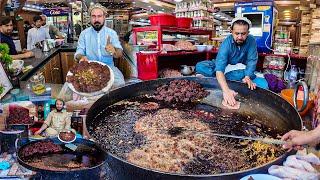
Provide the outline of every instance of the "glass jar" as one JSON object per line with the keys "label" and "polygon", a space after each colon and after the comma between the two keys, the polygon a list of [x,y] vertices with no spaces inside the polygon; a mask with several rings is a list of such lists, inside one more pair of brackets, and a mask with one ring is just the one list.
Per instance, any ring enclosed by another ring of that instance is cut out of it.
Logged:
{"label": "glass jar", "polygon": [[45,78],[42,73],[40,73],[35,75],[30,79],[31,87],[32,91],[37,95],[40,95],[44,93],[46,89],[45,86]]}

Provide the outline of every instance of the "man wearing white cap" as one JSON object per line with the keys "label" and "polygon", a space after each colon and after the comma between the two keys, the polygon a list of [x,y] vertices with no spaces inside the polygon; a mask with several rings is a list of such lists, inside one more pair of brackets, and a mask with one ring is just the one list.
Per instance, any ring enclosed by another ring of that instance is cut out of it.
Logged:
{"label": "man wearing white cap", "polygon": [[[251,21],[244,17],[234,18],[232,22],[231,29],[232,34],[227,37],[223,42],[219,48],[219,51],[215,61],[207,61],[199,62],[196,66],[196,72],[206,76],[212,76],[216,75],[218,81],[223,92],[223,104],[232,107],[239,106],[235,99],[237,92],[229,88],[226,80],[242,81],[242,82],[247,84],[250,90],[256,89],[255,79],[257,79],[254,73],[258,59],[257,47],[255,38],[251,35],[249,35],[249,29],[251,26]],[[257,85],[263,88],[267,88],[267,83],[265,79],[263,79],[261,86],[259,84]]]}
{"label": "man wearing white cap", "polygon": [[75,55],[75,59],[79,61],[83,61],[94,60],[102,62],[110,66],[114,73],[115,78],[114,82],[113,87],[117,87],[125,84],[123,76],[121,72],[118,68],[114,66],[113,58],[120,58],[122,55],[122,51],[123,49],[120,42],[117,34],[114,30],[107,27],[104,24],[107,13],[106,8],[98,3],[90,7],[89,12],[91,20],[91,27],[88,28],[81,32],[78,43],[77,49]]}

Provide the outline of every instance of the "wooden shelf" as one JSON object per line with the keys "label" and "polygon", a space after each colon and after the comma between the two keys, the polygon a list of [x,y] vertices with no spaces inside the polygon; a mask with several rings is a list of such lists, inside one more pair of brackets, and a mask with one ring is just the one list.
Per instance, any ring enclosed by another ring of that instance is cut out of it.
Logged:
{"label": "wooden shelf", "polygon": [[159,31],[169,33],[174,33],[178,34],[179,33],[183,34],[196,35],[210,35],[212,32],[212,30],[206,30],[191,28],[180,28],[176,27],[158,26],[146,26],[148,27],[144,27],[134,28],[133,31],[136,32],[154,31]]}

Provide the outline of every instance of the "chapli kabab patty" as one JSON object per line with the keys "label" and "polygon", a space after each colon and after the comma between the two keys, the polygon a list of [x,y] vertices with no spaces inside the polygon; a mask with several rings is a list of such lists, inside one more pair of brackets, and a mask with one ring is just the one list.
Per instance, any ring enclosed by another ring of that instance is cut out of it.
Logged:
{"label": "chapli kabab patty", "polygon": [[74,74],[72,75],[67,76],[67,82],[72,83],[75,89],[80,92],[84,92],[89,93],[98,91],[106,87],[110,79],[110,72],[108,67],[100,64],[96,62],[87,62],[83,61],[85,62],[81,62],[73,67],[70,71],[70,72]]}

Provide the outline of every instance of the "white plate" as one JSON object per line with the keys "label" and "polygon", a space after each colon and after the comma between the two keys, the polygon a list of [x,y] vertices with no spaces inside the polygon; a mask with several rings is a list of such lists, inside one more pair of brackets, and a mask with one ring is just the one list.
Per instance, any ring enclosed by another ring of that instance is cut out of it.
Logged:
{"label": "white plate", "polygon": [[250,176],[255,180],[281,180],[281,179],[275,176],[274,176],[267,174],[251,174],[253,175],[248,175],[240,179],[241,180],[248,180]]}
{"label": "white plate", "polygon": [[[108,67],[110,72],[110,79],[107,85],[107,86],[102,89],[101,90],[89,93],[84,92],[80,92],[75,89],[72,83],[67,82],[67,78],[66,77],[66,82],[68,86],[71,90],[77,94],[79,94],[79,95],[88,97],[95,96],[106,93],[107,92],[110,90],[114,82],[114,74],[112,69],[107,65],[101,62],[97,61],[89,61],[89,63],[94,62],[96,62],[100,64]],[[72,75],[74,75],[69,71],[67,74],[67,76]]]}
{"label": "white plate", "polygon": [[25,131],[23,130],[15,130],[7,131],[3,131],[1,130],[0,132],[3,134],[19,134],[23,132]]}
{"label": "white plate", "polygon": [[155,54],[160,52],[158,51],[140,51],[140,53],[147,54]]}

